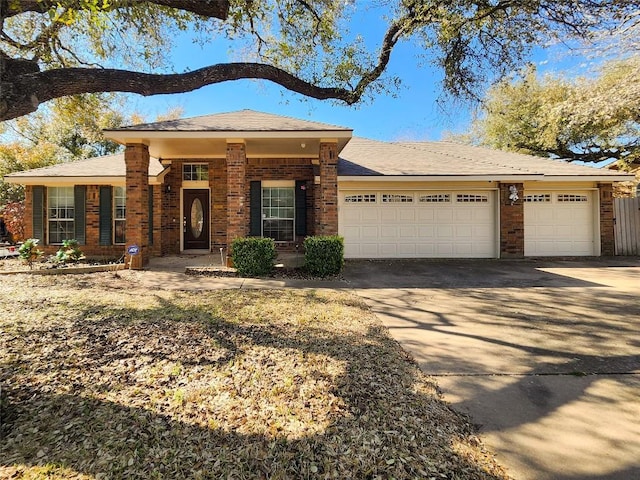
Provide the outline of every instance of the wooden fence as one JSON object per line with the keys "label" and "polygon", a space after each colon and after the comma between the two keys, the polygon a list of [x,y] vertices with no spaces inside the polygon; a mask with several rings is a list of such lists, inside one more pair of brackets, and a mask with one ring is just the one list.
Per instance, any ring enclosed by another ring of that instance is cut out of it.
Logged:
{"label": "wooden fence", "polygon": [[640,255],[640,196],[633,198],[614,198],[615,234],[615,255]]}

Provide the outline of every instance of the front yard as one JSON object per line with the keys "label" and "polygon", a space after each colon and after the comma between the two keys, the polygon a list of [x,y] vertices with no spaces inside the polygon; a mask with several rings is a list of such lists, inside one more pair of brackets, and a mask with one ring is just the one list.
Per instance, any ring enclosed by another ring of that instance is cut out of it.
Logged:
{"label": "front yard", "polygon": [[78,276],[36,277],[21,275],[0,279],[0,363],[1,407],[0,478],[165,478],[169,479],[192,478],[364,478],[506,479],[505,474],[483,447],[466,419],[452,412],[440,399],[434,384],[394,342],[358,297],[345,292],[284,290],[278,291],[148,292],[113,272]]}

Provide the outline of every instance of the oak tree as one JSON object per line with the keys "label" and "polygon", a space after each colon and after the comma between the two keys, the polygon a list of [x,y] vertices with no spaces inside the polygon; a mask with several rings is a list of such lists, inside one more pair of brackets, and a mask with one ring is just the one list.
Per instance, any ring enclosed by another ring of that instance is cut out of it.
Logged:
{"label": "oak tree", "polygon": [[[384,77],[394,47],[403,41],[418,41],[426,60],[442,68],[444,92],[460,97],[473,97],[486,82],[497,78],[521,64],[533,46],[556,40],[584,39],[627,23],[639,9],[640,0],[384,0],[376,3],[345,0],[0,0],[0,121],[34,112],[40,104],[62,96],[100,92],[126,92],[148,95],[184,92],[212,84],[241,79],[260,79],[275,82],[286,89],[316,99],[332,99],[349,104],[394,85],[398,79]],[[234,52],[228,61],[177,73],[166,62],[174,40],[181,31],[193,35],[195,40],[212,49],[228,48]],[[377,39],[362,38],[352,18],[379,20],[382,9],[387,26]]]}
{"label": "oak tree", "polygon": [[539,76],[531,67],[521,78],[502,81],[488,90],[480,116],[473,122],[472,131],[477,143],[500,149],[572,161],[595,162],[614,160],[629,162],[640,160],[640,57],[633,56],[622,60],[612,60],[604,63],[597,75],[593,77],[568,79],[557,75]]}

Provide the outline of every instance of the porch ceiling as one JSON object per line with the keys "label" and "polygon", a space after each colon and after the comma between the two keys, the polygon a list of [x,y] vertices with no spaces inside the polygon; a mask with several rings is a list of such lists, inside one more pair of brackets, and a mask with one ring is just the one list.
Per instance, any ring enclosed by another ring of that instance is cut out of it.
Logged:
{"label": "porch ceiling", "polygon": [[319,158],[319,146],[322,141],[338,141],[338,151],[342,150],[351,137],[351,133],[335,132],[271,132],[266,135],[262,132],[235,132],[230,135],[227,131],[224,136],[213,135],[209,131],[207,136],[200,132],[172,132],[168,135],[154,135],[159,132],[142,132],[105,131],[105,136],[110,139],[122,144],[133,144],[140,143],[148,145],[150,155],[160,159],[185,158],[225,158],[227,143],[245,143],[248,158],[271,158],[284,157],[307,158]]}

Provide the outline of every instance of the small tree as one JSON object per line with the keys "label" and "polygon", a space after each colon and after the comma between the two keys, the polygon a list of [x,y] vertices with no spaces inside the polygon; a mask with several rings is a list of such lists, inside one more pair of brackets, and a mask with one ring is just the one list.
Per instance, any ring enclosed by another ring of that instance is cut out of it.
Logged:
{"label": "small tree", "polygon": [[2,211],[6,228],[9,231],[14,242],[23,240],[25,236],[25,230],[24,215],[25,211],[24,202],[11,202],[6,205]]}
{"label": "small tree", "polygon": [[31,238],[26,240],[20,247],[18,251],[19,253],[19,258],[28,264],[30,269],[34,268],[33,267],[33,262],[39,258],[44,252],[36,247],[40,240]]}

